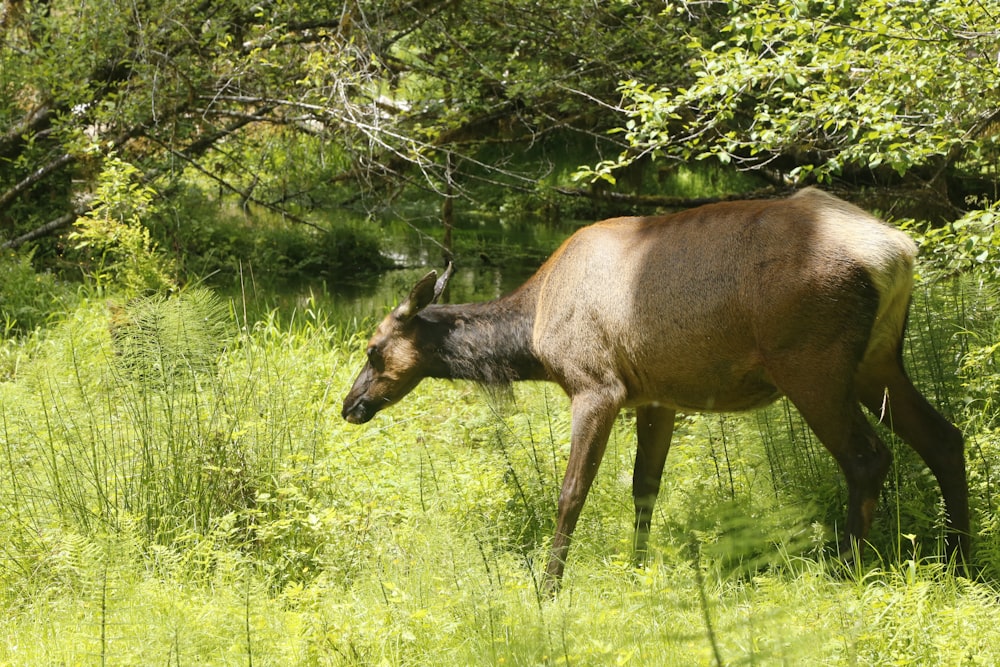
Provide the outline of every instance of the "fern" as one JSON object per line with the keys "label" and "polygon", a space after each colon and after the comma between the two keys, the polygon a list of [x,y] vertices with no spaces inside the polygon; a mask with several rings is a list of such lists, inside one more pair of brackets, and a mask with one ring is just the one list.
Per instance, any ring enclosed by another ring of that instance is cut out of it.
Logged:
{"label": "fern", "polygon": [[171,296],[158,294],[134,298],[122,306],[112,305],[110,330],[116,355],[116,366],[126,378],[161,390],[188,385],[202,376],[213,374],[226,334],[226,309],[221,300],[208,289],[196,288]]}

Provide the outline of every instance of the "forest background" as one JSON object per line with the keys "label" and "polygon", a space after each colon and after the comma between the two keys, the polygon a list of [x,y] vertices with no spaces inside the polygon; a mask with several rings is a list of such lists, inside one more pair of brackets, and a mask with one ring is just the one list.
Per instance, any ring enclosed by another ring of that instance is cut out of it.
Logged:
{"label": "forest background", "polygon": [[[995,0],[684,2],[443,0],[380,1],[6,0],[0,3],[0,511],[0,664],[725,664],[734,663],[993,664],[1000,660],[1000,523],[997,512],[1000,454],[1000,231],[1000,4]],[[896,459],[866,562],[846,572],[828,552],[846,498],[839,473],[787,403],[750,415],[681,419],[654,525],[654,560],[642,569],[629,561],[632,416],[623,414],[579,529],[564,593],[548,602],[536,591],[568,444],[566,402],[553,387],[519,386],[513,410],[465,386],[430,382],[368,429],[347,426],[338,413],[373,322],[420,272],[454,257],[460,269],[452,298],[489,298],[517,284],[576,225],[611,215],[667,211],[729,198],[778,196],[815,183],[906,227],[922,248],[906,358],[919,386],[966,434],[974,508],[975,567],[965,574],[942,560],[940,499],[927,469],[888,435]]]}

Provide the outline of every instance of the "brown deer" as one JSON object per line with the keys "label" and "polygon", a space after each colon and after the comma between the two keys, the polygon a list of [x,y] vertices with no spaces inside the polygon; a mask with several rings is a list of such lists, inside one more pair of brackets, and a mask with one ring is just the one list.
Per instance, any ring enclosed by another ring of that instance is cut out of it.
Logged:
{"label": "brown deer", "polygon": [[367,345],[367,362],[344,401],[343,418],[360,425],[410,392],[425,377],[471,380],[500,387],[517,380],[548,380],[558,383],[571,399],[572,423],[571,448],[559,499],[557,524],[547,570],[549,588],[556,589],[563,572],[571,537],[601,461],[614,420],[623,406],[636,408],[637,446],[633,480],[637,555],[643,554],[677,411],[736,411],[762,407],[785,395],[843,469],[849,492],[842,554],[852,554],[867,535],[892,456],[860,409],[859,402],[918,452],[938,480],[946,506],[948,554],[968,558],[968,496],[962,436],[914,387],[903,368],[901,351],[913,280],[915,244],[905,235],[842,200],[818,190],[806,189],[785,200],[718,203],[663,217],[625,217],[600,222],[576,231],[518,290],[491,302],[460,305],[434,305],[451,275],[451,266],[440,279],[431,271],[380,324]]}

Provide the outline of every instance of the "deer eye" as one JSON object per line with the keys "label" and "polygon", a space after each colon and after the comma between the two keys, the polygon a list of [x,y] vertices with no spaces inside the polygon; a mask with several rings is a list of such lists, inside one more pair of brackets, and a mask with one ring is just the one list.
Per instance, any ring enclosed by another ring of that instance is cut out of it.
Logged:
{"label": "deer eye", "polygon": [[383,356],[381,350],[375,346],[371,346],[365,351],[369,362],[375,369],[381,371],[384,364]]}

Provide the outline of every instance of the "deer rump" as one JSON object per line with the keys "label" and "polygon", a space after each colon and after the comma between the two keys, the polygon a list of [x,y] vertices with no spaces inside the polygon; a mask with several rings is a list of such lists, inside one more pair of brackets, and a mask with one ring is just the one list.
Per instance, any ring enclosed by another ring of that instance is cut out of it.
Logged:
{"label": "deer rump", "polygon": [[816,189],[806,189],[785,200],[718,203],[667,216],[619,218],[597,223],[575,232],[522,287],[492,302],[458,305],[434,305],[452,273],[429,273],[381,323],[367,345],[368,360],[344,401],[343,417],[360,424],[407,394],[425,377],[467,379],[497,386],[518,380],[549,380],[558,383],[570,397],[573,420],[571,450],[560,495],[557,524],[547,571],[550,588],[555,589],[562,575],[572,533],[604,452],[615,416],[625,406],[636,407],[638,445],[633,482],[637,554],[645,553],[650,523],[677,411],[728,411],[753,409],[786,395],[843,469],[849,490],[843,552],[849,554],[865,539],[891,456],[861,411],[862,404],[917,451],[938,479],[946,505],[948,552],[967,558],[968,504],[962,436],[912,385],[902,365],[902,343],[913,280],[914,244],[907,236],[854,206]]}

